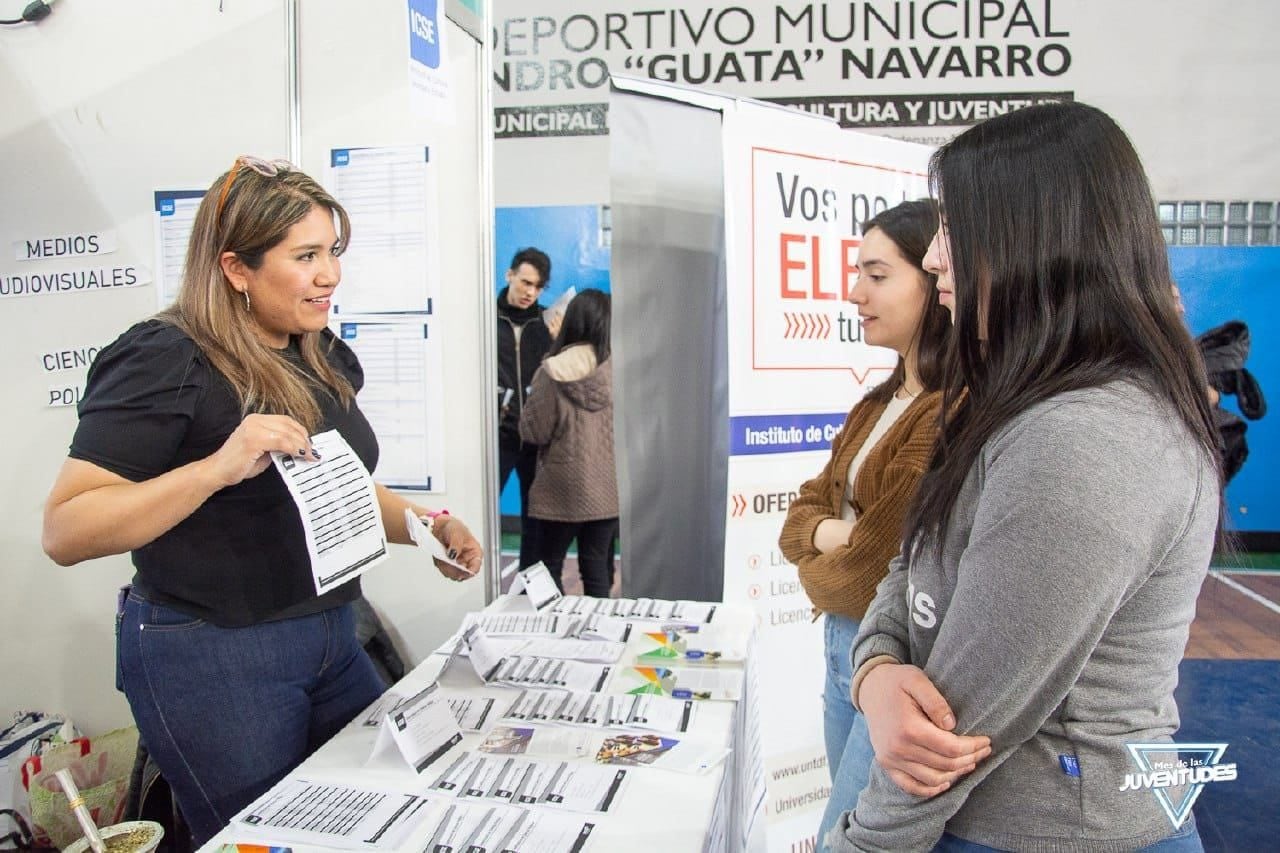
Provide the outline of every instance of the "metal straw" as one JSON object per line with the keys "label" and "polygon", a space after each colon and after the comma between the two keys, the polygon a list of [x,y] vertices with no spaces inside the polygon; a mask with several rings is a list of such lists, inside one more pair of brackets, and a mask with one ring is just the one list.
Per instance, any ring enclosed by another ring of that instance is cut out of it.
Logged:
{"label": "metal straw", "polygon": [[54,773],[69,801],[69,806],[77,818],[85,836],[94,853],[105,853],[106,847],[100,834],[69,771],[64,768]]}

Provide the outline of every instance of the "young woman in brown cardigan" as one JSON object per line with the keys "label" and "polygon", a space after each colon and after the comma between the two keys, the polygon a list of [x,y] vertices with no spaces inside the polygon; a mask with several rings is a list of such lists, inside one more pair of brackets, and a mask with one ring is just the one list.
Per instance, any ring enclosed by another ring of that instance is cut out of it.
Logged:
{"label": "young woman in brown cardigan", "polygon": [[932,200],[905,202],[866,223],[859,255],[859,277],[849,299],[858,309],[865,343],[897,350],[900,359],[894,373],[855,405],[833,444],[831,458],[818,476],[801,485],[799,497],[791,504],[779,541],[784,556],[798,566],[800,579],[814,606],[825,614],[826,682],[824,692],[824,735],[833,788],[818,836],[819,844],[840,814],[852,807],[867,779],[873,754],[865,724],[850,701],[850,651],[862,617],[899,546],[904,518],[918,481],[927,468],[939,421],[940,358],[950,327],[949,315],[934,291],[935,279],[920,266],[938,224],[938,208]]}

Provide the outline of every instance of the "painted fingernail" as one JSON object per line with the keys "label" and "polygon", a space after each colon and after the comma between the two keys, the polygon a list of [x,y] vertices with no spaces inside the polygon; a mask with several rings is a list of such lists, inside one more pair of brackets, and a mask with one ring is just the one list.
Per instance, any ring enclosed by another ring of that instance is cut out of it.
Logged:
{"label": "painted fingernail", "polygon": [[307,455],[307,451],[304,449],[300,448],[297,452],[297,456],[301,457],[305,457]]}
{"label": "painted fingernail", "polygon": [[457,549],[450,549],[448,552],[448,556],[451,560],[456,559],[457,555]]}
{"label": "painted fingernail", "polygon": [[311,453],[315,460],[319,461],[321,458],[321,456],[315,448],[311,448]]}

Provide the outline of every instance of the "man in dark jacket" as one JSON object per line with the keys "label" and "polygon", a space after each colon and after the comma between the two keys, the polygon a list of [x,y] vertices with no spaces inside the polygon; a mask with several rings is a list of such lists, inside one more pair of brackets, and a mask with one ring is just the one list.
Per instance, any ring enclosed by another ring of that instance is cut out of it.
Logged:
{"label": "man in dark jacket", "polygon": [[523,405],[533,376],[551,345],[553,333],[543,320],[543,307],[537,301],[551,276],[551,261],[544,252],[530,246],[516,253],[506,274],[507,285],[498,296],[497,344],[498,358],[499,448],[500,453],[499,490],[504,487],[513,468],[518,476],[521,502],[521,541],[519,565],[522,569],[536,562],[538,550],[537,521],[528,516],[528,495],[536,471],[537,447],[521,442],[518,426]]}

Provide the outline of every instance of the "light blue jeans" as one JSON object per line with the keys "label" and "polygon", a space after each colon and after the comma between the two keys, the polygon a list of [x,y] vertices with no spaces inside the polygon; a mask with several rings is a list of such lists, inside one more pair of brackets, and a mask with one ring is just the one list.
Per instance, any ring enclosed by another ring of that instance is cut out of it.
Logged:
{"label": "light blue jeans", "polygon": [[874,755],[864,717],[853,707],[850,697],[851,668],[850,653],[860,623],[847,617],[829,613],[825,617],[824,637],[825,641],[826,677],[823,700],[824,708],[824,734],[828,765],[833,782],[831,794],[821,820],[818,835],[818,851],[826,853],[825,836],[835,825],[840,815],[854,808],[859,794],[867,783]]}

